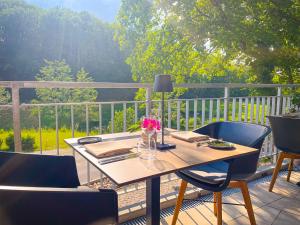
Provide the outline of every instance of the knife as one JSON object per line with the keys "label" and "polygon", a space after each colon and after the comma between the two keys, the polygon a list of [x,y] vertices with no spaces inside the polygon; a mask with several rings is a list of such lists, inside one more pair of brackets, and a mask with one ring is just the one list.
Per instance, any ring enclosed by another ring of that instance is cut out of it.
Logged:
{"label": "knife", "polygon": [[118,155],[120,156],[115,156],[107,158],[100,159],[99,161],[98,161],[100,165],[102,165],[114,162],[123,160],[137,157],[140,154],[138,153],[127,153],[129,154]]}

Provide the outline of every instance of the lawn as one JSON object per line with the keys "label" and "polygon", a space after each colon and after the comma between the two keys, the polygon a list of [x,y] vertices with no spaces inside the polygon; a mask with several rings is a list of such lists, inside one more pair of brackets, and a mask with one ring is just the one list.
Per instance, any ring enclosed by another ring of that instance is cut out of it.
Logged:
{"label": "lawn", "polygon": [[[56,130],[54,129],[42,129],[41,133],[42,135],[42,149],[45,150],[53,150],[57,148],[56,143]],[[22,137],[24,137],[29,136],[34,138],[35,142],[34,150],[39,152],[40,148],[40,134],[38,130],[34,129],[22,129]],[[67,129],[63,128],[59,130],[59,141],[58,139],[59,148],[62,149],[67,148],[67,146],[64,141],[64,139],[72,137],[72,133],[71,129]],[[0,130],[0,139],[4,141],[0,147],[0,150],[9,150],[8,147],[5,142],[6,137],[13,132],[12,130],[6,131],[8,130]],[[79,137],[86,136],[86,132],[82,131],[75,131],[74,134],[75,137]],[[93,135],[97,134],[96,132],[92,132],[91,135]]]}

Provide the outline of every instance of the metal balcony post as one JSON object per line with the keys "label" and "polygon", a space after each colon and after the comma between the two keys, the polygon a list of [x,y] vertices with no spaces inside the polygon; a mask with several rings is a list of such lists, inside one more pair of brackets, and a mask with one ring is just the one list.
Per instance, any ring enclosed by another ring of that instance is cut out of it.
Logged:
{"label": "metal balcony post", "polygon": [[225,87],[224,90],[224,121],[227,121],[228,120],[229,104],[230,93],[230,89],[229,87]]}
{"label": "metal balcony post", "polygon": [[147,87],[146,90],[146,116],[148,117],[151,113],[151,99],[152,91],[152,87]]}
{"label": "metal balcony post", "polygon": [[282,87],[278,87],[277,90],[277,104],[276,111],[276,115],[279,115],[281,112],[281,105],[282,91]]}
{"label": "metal balcony post", "polygon": [[12,84],[12,103],[13,123],[14,139],[15,151],[18,152],[22,152],[21,133],[20,114],[20,101],[19,90],[19,86],[16,84]]}

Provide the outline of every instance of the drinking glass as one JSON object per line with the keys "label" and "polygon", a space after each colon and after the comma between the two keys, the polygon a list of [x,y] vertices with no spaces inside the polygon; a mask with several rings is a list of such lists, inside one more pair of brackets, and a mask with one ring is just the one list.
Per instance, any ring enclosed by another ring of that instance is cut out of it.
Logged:
{"label": "drinking glass", "polygon": [[156,142],[155,137],[154,139],[152,134],[152,137],[148,137],[148,141],[146,142],[142,139],[139,140],[138,145],[138,150],[140,157],[140,158],[148,160],[154,159],[156,154]]}

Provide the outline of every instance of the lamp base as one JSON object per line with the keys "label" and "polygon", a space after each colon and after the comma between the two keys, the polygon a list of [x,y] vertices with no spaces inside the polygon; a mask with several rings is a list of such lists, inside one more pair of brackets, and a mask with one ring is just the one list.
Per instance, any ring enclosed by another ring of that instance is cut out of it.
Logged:
{"label": "lamp base", "polygon": [[172,149],[176,148],[176,145],[175,144],[171,144],[165,143],[163,144],[159,143],[156,145],[157,149],[161,150],[165,150]]}

